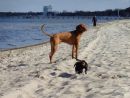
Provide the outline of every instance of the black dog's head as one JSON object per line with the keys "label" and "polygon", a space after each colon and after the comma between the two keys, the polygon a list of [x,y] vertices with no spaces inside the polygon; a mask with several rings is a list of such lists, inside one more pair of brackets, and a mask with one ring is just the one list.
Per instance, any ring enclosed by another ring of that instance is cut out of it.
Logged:
{"label": "black dog's head", "polygon": [[75,72],[79,74],[80,74],[84,71],[82,70],[85,69],[85,74],[87,74],[88,65],[86,61],[84,60],[78,60],[78,62],[76,62],[74,66],[75,68]]}

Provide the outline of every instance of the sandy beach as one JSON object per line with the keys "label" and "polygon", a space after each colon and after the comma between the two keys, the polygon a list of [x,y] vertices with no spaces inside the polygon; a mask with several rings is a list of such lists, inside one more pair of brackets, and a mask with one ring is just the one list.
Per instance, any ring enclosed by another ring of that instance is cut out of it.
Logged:
{"label": "sandy beach", "polygon": [[53,60],[57,62],[55,63],[49,64],[49,60],[48,55],[50,51],[50,43],[47,43],[23,48],[4,51],[0,51],[0,98],[130,98],[130,20],[119,20],[121,21],[116,21],[100,24],[96,27],[92,27],[88,29],[88,31],[83,34],[81,38],[79,50],[79,59],[83,59],[83,60],[87,61],[89,67],[87,74],[75,74],[74,68],[75,60],[71,59],[71,55],[72,47],[64,43],[60,44],[58,50],[54,56]]}

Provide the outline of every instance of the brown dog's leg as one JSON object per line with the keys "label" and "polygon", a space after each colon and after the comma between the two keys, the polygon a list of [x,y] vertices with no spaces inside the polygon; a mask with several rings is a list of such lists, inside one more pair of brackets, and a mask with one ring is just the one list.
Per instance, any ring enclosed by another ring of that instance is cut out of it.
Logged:
{"label": "brown dog's leg", "polygon": [[74,44],[72,47],[72,59],[76,57],[75,56],[76,48]]}
{"label": "brown dog's leg", "polygon": [[76,59],[78,59],[78,52],[79,44],[77,42],[76,47]]}
{"label": "brown dog's leg", "polygon": [[51,45],[51,51],[49,56],[50,60],[50,63],[52,63],[52,58],[57,49],[57,45],[54,45],[52,42]]}

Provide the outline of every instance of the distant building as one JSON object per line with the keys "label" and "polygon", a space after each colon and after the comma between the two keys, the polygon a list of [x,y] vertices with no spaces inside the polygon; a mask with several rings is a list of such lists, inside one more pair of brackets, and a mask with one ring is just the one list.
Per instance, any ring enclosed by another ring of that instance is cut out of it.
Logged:
{"label": "distant building", "polygon": [[44,6],[43,9],[43,14],[44,16],[48,16],[48,13],[51,12],[52,12],[52,6],[50,5],[48,6]]}

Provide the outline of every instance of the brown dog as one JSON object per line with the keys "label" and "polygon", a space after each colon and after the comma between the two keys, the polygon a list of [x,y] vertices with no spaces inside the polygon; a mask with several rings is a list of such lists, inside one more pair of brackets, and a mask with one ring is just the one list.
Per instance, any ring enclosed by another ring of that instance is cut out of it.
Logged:
{"label": "brown dog", "polygon": [[67,43],[73,46],[72,49],[72,58],[76,57],[75,58],[77,59],[78,55],[78,51],[79,43],[80,38],[83,32],[87,31],[87,29],[86,25],[82,24],[78,24],[80,25],[76,26],[76,30],[68,32],[64,32],[53,34],[52,35],[45,32],[44,31],[43,29],[44,25],[41,26],[41,29],[43,33],[50,37],[51,49],[50,56],[49,54],[50,62],[51,64],[52,62],[52,58],[57,49],[58,43],[59,45],[62,41],[63,42]]}

